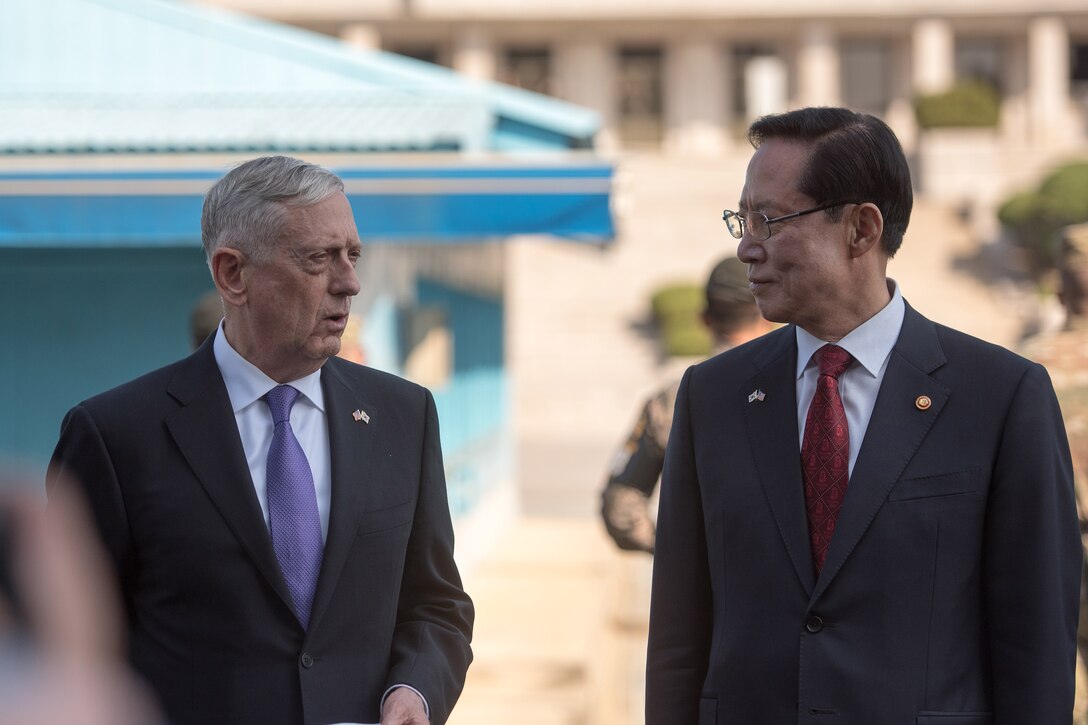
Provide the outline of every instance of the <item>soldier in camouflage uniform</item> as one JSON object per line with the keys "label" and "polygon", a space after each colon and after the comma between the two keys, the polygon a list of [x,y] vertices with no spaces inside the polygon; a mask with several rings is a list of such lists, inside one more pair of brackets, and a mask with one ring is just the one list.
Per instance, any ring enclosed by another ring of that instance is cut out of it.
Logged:
{"label": "soldier in camouflage uniform", "polygon": [[[1030,341],[1024,351],[1024,355],[1042,364],[1049,370],[1061,407],[1073,460],[1074,480],[1083,541],[1088,552],[1088,223],[1064,228],[1062,233],[1059,263],[1061,278],[1060,298],[1066,313],[1066,321],[1062,330],[1052,335]],[[1080,619],[1078,630],[1078,647],[1082,668],[1088,659],[1088,562],[1086,560],[1086,574],[1082,585]],[[1086,680],[1083,668],[1079,673],[1075,720],[1079,724],[1088,723],[1088,698],[1083,690]]]}
{"label": "soldier in camouflage uniform", "polygon": [[[606,486],[602,494],[602,514],[608,533],[621,549],[654,552],[655,527],[650,511],[650,500],[662,471],[679,379],[649,397],[623,446],[615,454]],[[711,332],[717,354],[769,331],[770,326],[760,315],[748,287],[747,266],[732,256],[718,263],[711,272],[706,289],[706,305],[702,319]]]}

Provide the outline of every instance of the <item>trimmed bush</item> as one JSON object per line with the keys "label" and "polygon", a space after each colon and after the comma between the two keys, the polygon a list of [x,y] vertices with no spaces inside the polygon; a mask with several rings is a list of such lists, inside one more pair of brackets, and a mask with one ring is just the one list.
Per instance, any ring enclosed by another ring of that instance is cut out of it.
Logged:
{"label": "trimmed bush", "polygon": [[1000,97],[997,91],[987,83],[972,80],[959,82],[945,92],[922,95],[915,98],[914,107],[917,120],[921,129],[945,128],[996,127],[1000,118]]}
{"label": "trimmed bush", "polygon": [[663,347],[668,356],[708,356],[712,347],[712,338],[701,322],[700,316],[705,304],[705,291],[700,285],[691,283],[678,283],[664,286],[652,295],[651,306],[654,318],[658,326]]}
{"label": "trimmed bush", "polygon": [[1040,193],[1049,200],[1056,219],[1064,224],[1070,224],[1088,220],[1088,161],[1064,165],[1045,178],[1040,187]]}
{"label": "trimmed bush", "polygon": [[651,306],[654,318],[659,322],[677,313],[686,314],[694,310],[697,315],[704,305],[704,291],[695,283],[674,283],[661,288],[652,295]]}
{"label": "trimmed bush", "polygon": [[998,210],[998,218],[1016,244],[1027,251],[1032,273],[1038,277],[1056,265],[1057,233],[1064,226],[1088,221],[1088,162],[1078,162],[1059,167],[1044,179],[1037,190],[1017,193],[1005,201]]}
{"label": "trimmed bush", "polygon": [[705,357],[710,354],[713,342],[709,333],[703,325],[698,322],[686,325],[676,322],[662,327],[662,338],[666,354],[670,356],[682,357],[695,356]]}

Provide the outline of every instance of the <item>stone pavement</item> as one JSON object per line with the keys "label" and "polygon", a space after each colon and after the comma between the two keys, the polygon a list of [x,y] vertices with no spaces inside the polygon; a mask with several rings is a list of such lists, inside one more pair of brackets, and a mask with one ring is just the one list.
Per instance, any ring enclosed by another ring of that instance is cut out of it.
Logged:
{"label": "stone pavement", "polygon": [[[498,544],[466,576],[466,587],[477,603],[476,659],[450,725],[637,725],[642,722],[642,685],[650,558],[614,550],[597,519],[597,499],[609,455],[635,417],[640,398],[684,366],[660,360],[654,341],[644,332],[649,291],[668,280],[700,280],[717,258],[736,249],[720,220],[721,208],[734,205],[743,179],[745,158],[680,163],[651,156],[625,158],[617,178],[616,201],[621,237],[606,250],[551,240],[521,240],[507,249],[508,350],[515,386],[521,517],[497,536]],[[918,199],[907,240],[889,269],[911,303],[926,315],[999,344],[1015,347],[1021,330],[1036,314],[1037,301],[1025,288],[996,275],[997,249],[979,244],[952,211]]]}
{"label": "stone pavement", "polygon": [[587,518],[525,517],[512,526],[501,539],[493,555],[466,575],[465,586],[477,605],[477,622],[473,646],[475,655],[464,693],[448,723],[452,725],[617,725],[642,722],[642,697],[650,557],[614,551],[599,525]]}

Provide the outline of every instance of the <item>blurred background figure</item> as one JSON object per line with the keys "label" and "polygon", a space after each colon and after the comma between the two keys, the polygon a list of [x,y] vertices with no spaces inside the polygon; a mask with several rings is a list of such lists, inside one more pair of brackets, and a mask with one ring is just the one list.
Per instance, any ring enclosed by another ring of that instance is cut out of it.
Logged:
{"label": "blurred background figure", "polygon": [[[608,533],[620,549],[654,553],[655,527],[650,509],[651,499],[661,474],[679,380],[675,379],[647,399],[623,446],[616,452],[602,496],[602,516]],[[713,354],[718,354],[770,331],[772,325],[762,318],[748,287],[747,266],[735,257],[729,257],[717,263],[709,275],[705,290],[706,302],[701,318],[713,338]]]}
{"label": "blurred background figure", "polygon": [[45,513],[39,493],[14,475],[0,473],[0,725],[148,725],[160,721],[143,689],[123,665],[121,630],[116,597],[103,583],[109,581],[101,552],[90,532],[82,502],[72,497],[58,498]]}
{"label": "blurred background figure", "polygon": [[[1031,339],[1025,346],[1024,354],[1045,366],[1050,374],[1060,403],[1073,459],[1074,480],[1083,542],[1088,550],[1088,434],[1088,224],[1078,224],[1061,229],[1057,259],[1060,282],[1059,298],[1065,311],[1065,322],[1060,330]],[[1088,724],[1088,673],[1084,670],[1088,658],[1088,594],[1086,582],[1082,582],[1080,619],[1078,630],[1078,683],[1074,722],[1080,725]]]}
{"label": "blurred background figure", "polygon": [[190,342],[192,350],[196,350],[217,328],[224,315],[223,304],[218,292],[213,290],[206,293],[199,298],[193,308],[190,315]]}
{"label": "blurred background figure", "polygon": [[362,326],[359,320],[354,318],[349,318],[341,340],[341,347],[338,357],[362,365],[367,363]]}

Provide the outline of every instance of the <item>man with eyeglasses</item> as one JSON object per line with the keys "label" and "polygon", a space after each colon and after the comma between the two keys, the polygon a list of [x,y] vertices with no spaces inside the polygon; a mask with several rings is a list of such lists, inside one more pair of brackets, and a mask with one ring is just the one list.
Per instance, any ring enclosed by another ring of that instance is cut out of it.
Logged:
{"label": "man with eyeglasses", "polygon": [[885,271],[907,228],[913,199],[909,169],[899,142],[883,121],[844,109],[809,108],[758,119],[748,132],[755,151],[737,210],[724,213],[762,315],[787,326],[689,369],[680,387],[663,477],[654,569],[647,674],[646,725],[696,724],[979,725],[1068,723],[1071,714],[1081,556],[1069,452],[1058,404],[1045,369],[1007,351],[932,322],[913,310]]}

